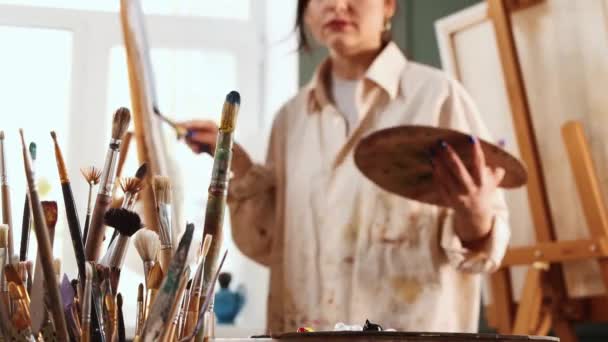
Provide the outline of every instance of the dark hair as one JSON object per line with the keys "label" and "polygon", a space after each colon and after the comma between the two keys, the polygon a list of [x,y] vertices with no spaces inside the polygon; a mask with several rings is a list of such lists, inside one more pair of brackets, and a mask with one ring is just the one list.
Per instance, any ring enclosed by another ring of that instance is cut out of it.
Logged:
{"label": "dark hair", "polygon": [[[310,0],[298,0],[296,18],[294,30],[298,35],[298,50],[301,51],[310,52],[312,48],[309,41],[305,27],[304,19],[306,10],[309,4]],[[392,36],[391,32],[385,32],[382,38],[384,42],[392,41]],[[397,11],[398,9],[398,3],[397,5]]]}
{"label": "dark hair", "polygon": [[298,50],[303,51],[310,51],[311,47],[309,43],[305,27],[304,19],[306,10],[310,1],[311,0],[298,0],[296,19],[294,30],[298,33]]}

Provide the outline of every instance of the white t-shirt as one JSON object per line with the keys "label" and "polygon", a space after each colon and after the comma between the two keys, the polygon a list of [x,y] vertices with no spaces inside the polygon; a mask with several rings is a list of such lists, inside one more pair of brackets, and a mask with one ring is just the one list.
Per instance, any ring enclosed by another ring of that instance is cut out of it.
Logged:
{"label": "white t-shirt", "polygon": [[334,101],[334,103],[339,112],[343,114],[347,122],[347,132],[352,132],[357,125],[359,120],[359,115],[356,104],[356,93],[360,80],[345,80],[333,75],[332,78],[332,94]]}

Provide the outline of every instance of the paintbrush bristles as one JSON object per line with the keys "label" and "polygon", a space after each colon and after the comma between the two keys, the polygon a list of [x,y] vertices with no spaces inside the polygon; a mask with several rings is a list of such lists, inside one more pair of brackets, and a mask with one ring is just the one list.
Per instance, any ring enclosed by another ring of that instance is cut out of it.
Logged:
{"label": "paintbrush bristles", "polygon": [[0,133],[0,140],[4,140],[5,138],[5,134],[3,130],[1,130]]}
{"label": "paintbrush bristles", "polygon": [[142,229],[136,233],[134,237],[134,245],[143,262],[155,261],[160,245],[160,241],[158,235],[154,231],[147,229]]}
{"label": "paintbrush bristles", "polygon": [[121,107],[115,113],[113,118],[112,131],[112,140],[120,140],[127,130],[130,122],[130,112],[127,108]]}
{"label": "paintbrush bristles", "polygon": [[101,170],[93,166],[92,166],[85,168],[81,168],[81,173],[84,177],[87,182],[88,183],[92,185],[96,185],[99,183],[101,176]]}
{"label": "paintbrush bristles", "polygon": [[9,228],[8,225],[4,224],[0,224],[0,248],[7,248],[8,242],[8,232]]}
{"label": "paintbrush bristles", "polygon": [[107,211],[104,216],[104,223],[109,226],[118,230],[120,234],[130,237],[143,227],[140,217],[136,212],[130,211],[126,209],[118,208],[112,208]]}
{"label": "paintbrush bristles", "polygon": [[120,181],[120,186],[124,193],[127,193],[134,194],[138,193],[143,189],[144,185],[143,181],[141,179],[134,177],[128,177],[126,178],[122,178]]}
{"label": "paintbrush bristles", "polygon": [[136,172],[135,177],[141,180],[143,180],[147,174],[148,169],[147,164],[148,163],[145,163],[141,165]]}
{"label": "paintbrush bristles", "polygon": [[155,199],[158,205],[163,204],[171,204],[171,182],[169,177],[163,176],[155,176],[153,182]]}

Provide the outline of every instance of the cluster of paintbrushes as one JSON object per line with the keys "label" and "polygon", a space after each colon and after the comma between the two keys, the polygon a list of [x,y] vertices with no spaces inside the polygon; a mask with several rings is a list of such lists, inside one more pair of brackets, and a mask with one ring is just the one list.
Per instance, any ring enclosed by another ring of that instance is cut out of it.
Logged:
{"label": "cluster of paintbrushes", "polygon": [[[118,292],[121,270],[131,237],[143,263],[145,284],[139,284],[138,291],[135,339],[146,341],[200,340],[213,333],[212,295],[217,276],[225,258],[225,252],[219,265],[213,260],[212,277],[206,277],[210,270],[205,268],[205,258],[212,244],[212,235],[207,234],[200,247],[196,268],[192,274],[186,260],[193,236],[194,226],[189,223],[177,246],[172,240],[171,199],[171,185],[168,178],[157,176],[152,179],[158,218],[158,232],[144,227],[139,215],[133,211],[138,195],[147,182],[147,168],[145,164],[138,169],[134,177],[120,178],[131,133],[126,133],[130,120],[130,112],[123,107],[114,113],[111,138],[103,169],[99,170],[93,167],[80,170],[90,187],[84,229],[81,227],[66,168],[55,133],[51,133],[62,188],[66,217],[78,269],[78,278],[70,281],[66,275],[61,276],[58,260],[53,260],[52,249],[58,212],[57,202],[40,201],[34,174],[35,144],[27,150],[22,130],[21,137],[25,173],[27,177],[28,192],[25,199],[19,257],[13,255],[13,243],[9,191],[4,154],[4,134],[0,133],[0,179],[3,207],[0,234],[0,337],[8,341],[125,341],[125,318],[122,311],[123,297]],[[35,264],[28,259],[29,231],[34,230],[38,244],[38,251]],[[112,227],[114,231],[104,253],[105,227]],[[120,185],[124,194],[122,199],[116,199],[115,185]],[[93,189],[99,183],[97,198],[92,206]]]}

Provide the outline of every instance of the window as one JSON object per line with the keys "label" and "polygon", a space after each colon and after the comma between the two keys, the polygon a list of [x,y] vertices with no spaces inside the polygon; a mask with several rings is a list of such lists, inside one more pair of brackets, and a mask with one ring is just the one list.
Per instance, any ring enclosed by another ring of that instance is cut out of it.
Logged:
{"label": "window", "polygon": [[[118,106],[130,106],[126,61],[117,9],[120,0],[0,0],[0,43],[4,50],[0,67],[0,90],[3,98],[0,129],[6,130],[9,173],[11,183],[15,245],[19,242],[25,186],[17,129],[23,126],[27,139],[38,142],[37,174],[39,182],[49,184],[50,189],[43,199],[58,201],[60,213],[54,251],[62,260],[62,271],[75,278],[76,267],[63,212],[63,204],[49,132],[56,130],[67,163],[82,225],[86,207],[87,186],[80,175],[79,168],[91,165],[102,167],[109,138],[112,114]],[[272,0],[250,0],[203,0],[142,0],[161,110],[178,120],[198,118],[218,119],[225,96],[230,90],[237,89],[243,97],[236,137],[258,161],[263,157],[274,112],[297,88],[297,57],[293,40],[289,41],[296,1]],[[244,284],[248,295],[236,332],[220,328],[217,334],[240,335],[259,333],[265,326],[267,271],[241,255],[232,242],[227,218],[223,243],[230,252],[224,269],[233,273],[233,285]],[[212,161],[209,156],[195,156],[166,129],[166,142],[182,183],[183,219],[196,224],[195,243],[202,238],[202,225]],[[136,288],[135,284],[143,280],[140,260],[134,248],[130,246],[122,273],[120,291],[126,299],[124,307],[126,317],[134,317]],[[132,143],[123,176],[133,175],[137,167],[136,146]],[[127,321],[127,335],[133,334],[133,322]],[[35,238],[31,237],[31,256],[35,254]]]}
{"label": "window", "polygon": [[[142,0],[142,6],[146,14],[173,15],[198,16],[247,20],[250,15],[250,4],[251,0],[223,0],[220,7],[215,1],[187,0],[161,1],[156,0]],[[0,0],[0,4],[31,6],[64,9],[69,9],[95,11],[119,12],[119,0],[112,1],[104,0],[89,0],[85,1],[79,0]]]}

